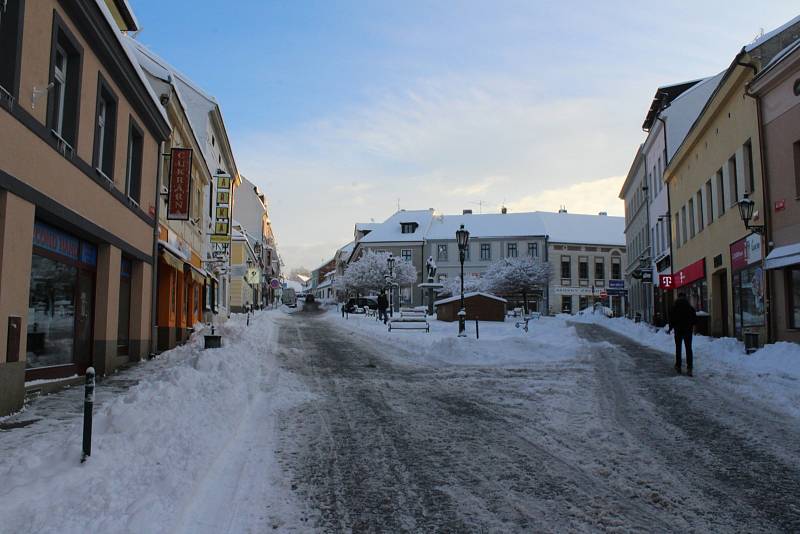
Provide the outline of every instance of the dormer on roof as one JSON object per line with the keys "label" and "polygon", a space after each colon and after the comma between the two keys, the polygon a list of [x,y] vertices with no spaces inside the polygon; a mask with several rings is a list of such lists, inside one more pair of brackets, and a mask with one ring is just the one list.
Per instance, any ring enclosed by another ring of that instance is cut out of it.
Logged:
{"label": "dormer on roof", "polygon": [[417,222],[400,222],[401,228],[401,233],[406,234],[416,233],[415,232],[419,225]]}

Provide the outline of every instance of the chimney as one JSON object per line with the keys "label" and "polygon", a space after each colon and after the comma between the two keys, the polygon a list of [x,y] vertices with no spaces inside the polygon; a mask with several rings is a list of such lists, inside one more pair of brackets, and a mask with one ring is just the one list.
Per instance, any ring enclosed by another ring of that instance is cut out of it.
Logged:
{"label": "chimney", "polygon": [[501,209],[501,214],[507,214],[507,208],[504,206],[502,206]]}
{"label": "chimney", "polygon": [[463,215],[467,215],[472,214],[472,209],[464,209],[462,213]]}
{"label": "chimney", "polygon": [[600,216],[607,216],[607,212],[606,211],[602,211],[597,214]]}
{"label": "chimney", "polygon": [[567,213],[567,210],[565,206],[560,206],[558,213]]}

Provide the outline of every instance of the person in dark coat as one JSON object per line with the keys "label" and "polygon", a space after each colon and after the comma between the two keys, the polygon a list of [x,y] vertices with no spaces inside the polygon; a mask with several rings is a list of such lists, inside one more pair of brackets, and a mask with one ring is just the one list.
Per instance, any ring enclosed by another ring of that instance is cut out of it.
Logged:
{"label": "person in dark coat", "polygon": [[379,319],[383,320],[384,324],[386,324],[388,320],[387,311],[389,305],[387,296],[385,291],[381,291],[377,299],[377,303],[379,314]]}
{"label": "person in dark coat", "polygon": [[669,331],[674,331],[674,336],[676,351],[675,369],[678,374],[681,374],[682,362],[682,345],[685,345],[686,351],[686,367],[688,376],[692,376],[693,360],[692,343],[693,329],[697,321],[696,311],[689,302],[684,293],[680,293],[671,310],[669,321]]}

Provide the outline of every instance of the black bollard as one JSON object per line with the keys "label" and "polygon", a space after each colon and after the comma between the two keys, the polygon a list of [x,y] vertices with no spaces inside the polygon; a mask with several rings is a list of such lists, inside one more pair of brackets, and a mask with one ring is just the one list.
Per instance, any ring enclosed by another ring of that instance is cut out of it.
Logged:
{"label": "black bollard", "polygon": [[93,407],[95,384],[95,371],[93,367],[89,367],[86,371],[84,407],[83,441],[81,463],[85,462],[87,457],[91,455],[92,418],[93,414]]}
{"label": "black bollard", "polygon": [[479,319],[476,315],[476,321],[475,319],[476,327],[476,339],[479,339]]}

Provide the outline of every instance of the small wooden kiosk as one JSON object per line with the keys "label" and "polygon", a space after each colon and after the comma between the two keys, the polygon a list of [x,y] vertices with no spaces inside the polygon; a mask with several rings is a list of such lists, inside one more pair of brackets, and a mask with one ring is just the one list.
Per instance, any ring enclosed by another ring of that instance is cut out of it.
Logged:
{"label": "small wooden kiosk", "polygon": [[[478,319],[482,321],[504,321],[505,317],[507,300],[489,293],[477,292],[464,293],[464,297],[466,316],[466,321]],[[434,303],[438,320],[450,322],[457,321],[461,298],[460,294],[451,297],[439,300]]]}

